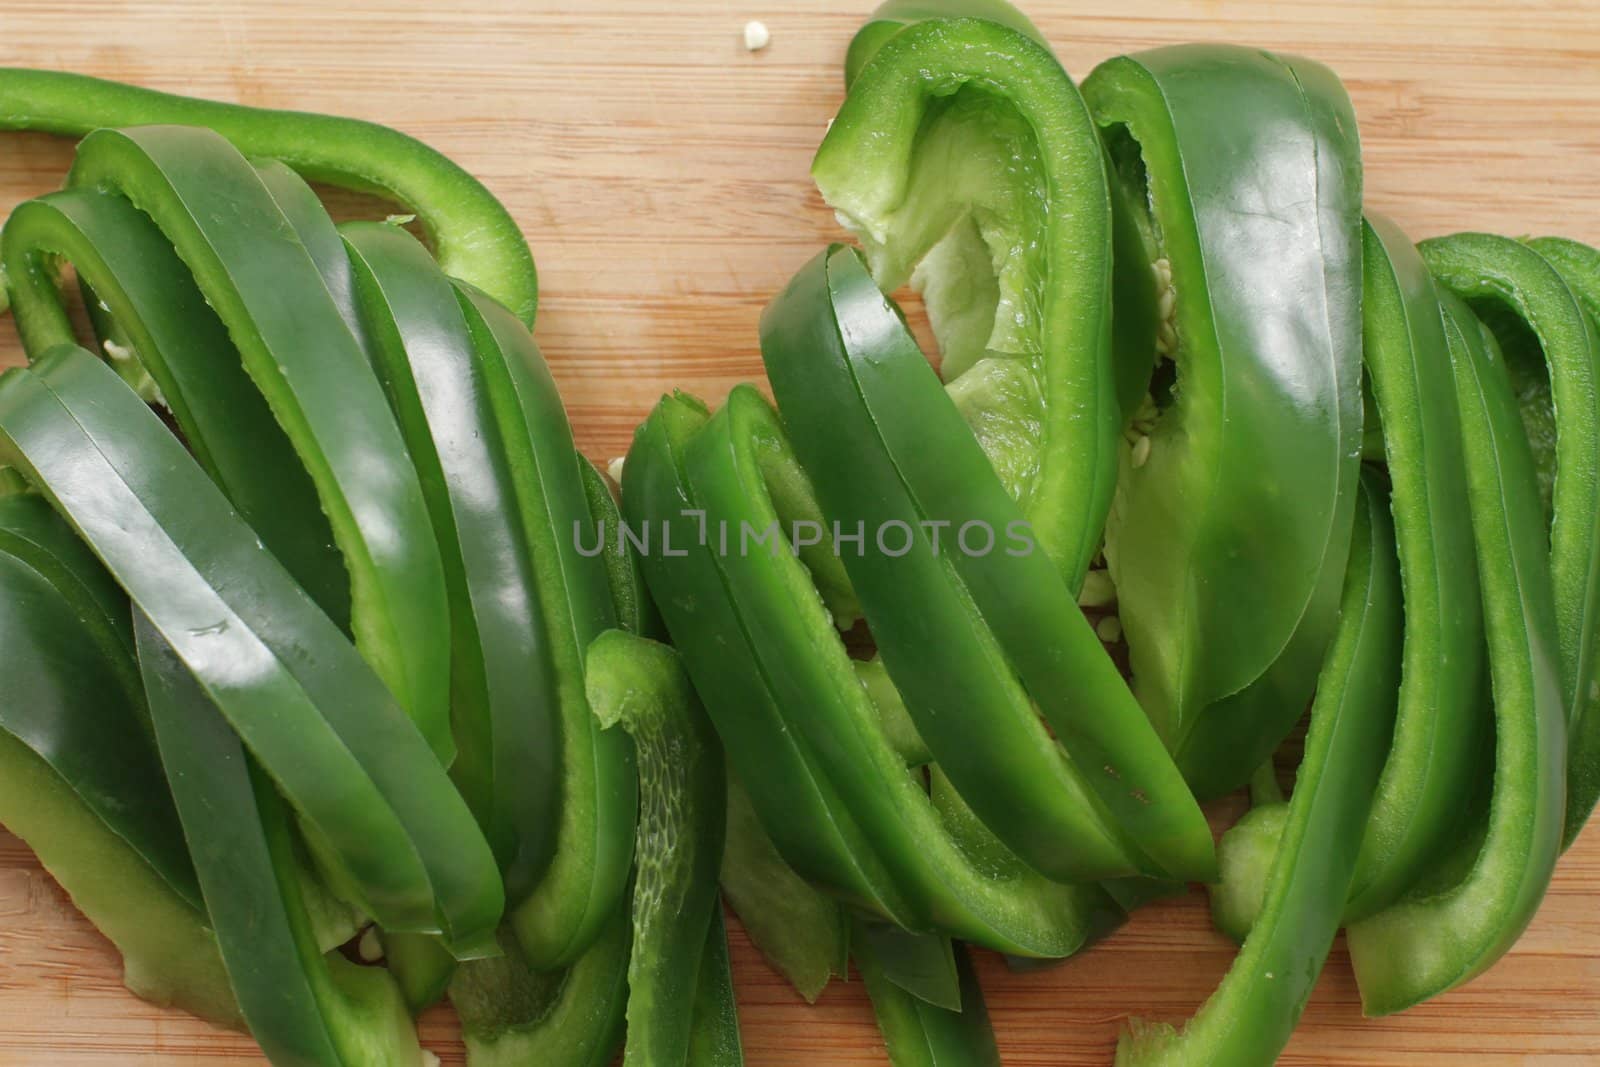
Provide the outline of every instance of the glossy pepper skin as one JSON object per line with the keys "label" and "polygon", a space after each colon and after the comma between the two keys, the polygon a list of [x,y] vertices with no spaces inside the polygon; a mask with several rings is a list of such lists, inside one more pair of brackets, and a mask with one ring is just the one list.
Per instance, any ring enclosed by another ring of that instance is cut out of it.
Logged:
{"label": "glossy pepper skin", "polygon": [[488,189],[447,157],[399,131],[359,120],[299,112],[263,109],[178,96],[71,73],[0,67],[0,128],[36,130],[79,137],[101,128],[165,124],[206,127],[228,139],[246,156],[278,159],[311,180],[381,195],[416,213],[433,244],[446,274],[477,286],[512,309],[525,324],[532,326],[537,304],[537,275],[532,255],[514,220]]}
{"label": "glossy pepper skin", "polygon": [[856,935],[852,937],[852,954],[870,998],[892,1067],[998,1067],[1000,1060],[984,999],[971,962],[964,947],[955,946],[952,961],[955,970],[958,998],[955,1007],[944,1007],[928,1002],[896,984],[885,970],[882,960],[858,925]]}
{"label": "glossy pepper skin", "polygon": [[1153,262],[1169,276],[1167,339],[1177,376],[1133,429],[1143,440],[1126,450],[1106,532],[1106,549],[1140,700],[1201,798],[1241,786],[1283,738],[1306,704],[1334,623],[1353,510],[1360,437],[1361,165],[1351,104],[1332,73],[1310,61],[1227,46],[1175,46],[1111,60],[1093,71],[1082,87],[1106,146],[1119,211],[1132,211],[1146,247],[1142,258],[1117,260],[1117,275],[1148,278]]}
{"label": "glossy pepper skin", "polygon": [[1054,55],[1033,36],[986,17],[923,17],[932,12],[895,5],[877,22],[887,39],[865,29],[856,55],[871,54],[850,81],[849,93],[812,162],[812,175],[824,199],[861,238],[873,274],[886,292],[909,280],[921,290],[940,344],[942,375],[1007,490],[1021,505],[1037,539],[1075,593],[1096,550],[1116,475],[1116,446],[1123,417],[1112,360],[1111,272],[1112,224],[1110,195],[1096,131],[1081,97]]}
{"label": "glossy pepper skin", "polygon": [[1595,256],[1585,256],[1571,243],[1524,243],[1493,235],[1468,233],[1425,241],[1419,249],[1441,283],[1465,299],[1495,335],[1508,368],[1533,455],[1545,517],[1549,526],[1550,560],[1561,654],[1563,695],[1573,742],[1568,774],[1570,792],[1564,844],[1572,842],[1591,810],[1600,788],[1593,735],[1600,659],[1596,630],[1600,623],[1600,535],[1593,518],[1600,509],[1600,330],[1594,317]]}
{"label": "glossy pepper skin", "polygon": [[1265,890],[1261,913],[1220,986],[1182,1029],[1139,1024],[1118,1043],[1118,1065],[1188,1064],[1245,1067],[1274,1064],[1288,1041],[1313,988],[1342,919],[1394,717],[1395,692],[1400,682],[1401,586],[1394,531],[1375,475],[1364,478],[1337,631],[1319,676],[1303,758]]}
{"label": "glossy pepper skin", "polygon": [[42,864],[122,956],[124,983],[137,995],[156,1004],[176,1006],[224,1026],[243,1025],[204,905],[159,757],[139,683],[126,600],[68,528],[35,495],[13,494],[0,497],[0,636],[14,661],[0,678],[0,821],[34,850]]}
{"label": "glossy pepper skin", "polygon": [[348,641],[271,556],[155,414],[109,368],[81,349],[62,347],[0,379],[0,437],[7,462],[25,474],[95,552],[200,682],[342,872],[368,912],[390,929],[441,932],[459,953],[470,956],[492,935],[504,898],[491,852],[425,739]]}
{"label": "glossy pepper skin", "polygon": [[1492,793],[1483,836],[1467,835],[1461,847],[1475,851],[1466,874],[1452,884],[1415,893],[1349,928],[1348,940],[1365,1013],[1378,1016],[1401,1010],[1472,978],[1507,951],[1531,919],[1547,887],[1560,847],[1565,809],[1566,713],[1562,699],[1560,650],[1547,540],[1531,452],[1509,378],[1493,337],[1459,299],[1445,291],[1441,296],[1459,410],[1492,682],[1495,729]]}
{"label": "glossy pepper skin", "polygon": [[300,891],[292,820],[272,784],[247,755],[240,740],[147,617],[140,613],[135,624],[141,669],[168,780],[172,788],[231,984],[251,1033],[274,1064],[313,1067],[354,1067],[374,1063],[421,1066],[423,1054],[399,989],[387,970],[357,966],[335,951],[324,956]]}
{"label": "glossy pepper skin", "polygon": [[[1018,955],[1052,956],[1074,951],[1122,912],[1095,886],[1055,885],[1042,878],[995,836],[993,797],[986,820],[947,767],[933,770],[931,798],[914,784],[800,564],[776,541],[755,548],[739,538],[768,529],[783,515],[767,492],[762,458],[781,451],[771,408],[752,391],[737,390],[714,418],[688,400],[668,397],[640,431],[624,472],[624,506],[631,524],[669,535],[642,558],[647,578],[737,771],[778,851],[796,870],[862,908],[909,929],[956,934]],[[852,376],[853,357],[878,361],[920,416],[951,419],[958,434],[929,433],[963,475],[976,469],[993,482],[981,451],[855,254],[838,248],[815,259],[769,309],[762,335],[775,389],[782,400],[805,372],[815,378],[814,393],[787,416],[801,462],[828,519],[848,526],[891,517],[910,532],[921,517],[893,465],[898,455],[868,428],[867,405]],[[1074,790],[1072,772],[1037,723],[1018,714],[1009,726],[1011,751],[1055,766],[1050,782],[1088,806],[1074,816],[1107,858],[1099,872],[1132,873],[1153,853],[1172,863],[1211,863],[1209,837],[1197,808],[1137,708],[1113,703],[1129,697],[1113,670],[1112,705],[1099,725],[1129,755],[1115,764],[1129,775],[1119,787],[1145,790],[1150,809],[1128,834],[1101,809],[1093,779]],[[993,665],[1007,662],[995,634],[959,600],[964,588],[953,565],[924,552],[889,560],[868,597],[851,550],[844,563],[876,634],[914,625],[917,613],[977,639],[979,684],[1000,694],[981,707],[1006,707],[1013,691]],[[850,469],[899,507],[893,516],[833,511],[819,481],[825,474],[819,443],[836,432],[850,441]],[[931,753],[962,747],[992,748],[993,716],[953,723]],[[895,565],[909,560],[922,577],[906,591],[927,590],[927,603],[890,600]],[[1069,742],[1092,752],[1095,739],[1063,704],[1056,710]],[[990,502],[1000,532],[1021,515],[995,482],[1001,503]],[[1052,638],[1078,649],[1069,622],[1050,622]],[[1044,572],[1070,608],[1066,585],[1047,564]],[[974,774],[986,771],[969,753],[957,752]],[[799,797],[817,814],[794,818]],[[1037,791],[1037,805],[1059,803],[1046,789]],[[929,500],[938,492],[923,480],[916,483]],[[921,682],[920,696],[938,688]]]}

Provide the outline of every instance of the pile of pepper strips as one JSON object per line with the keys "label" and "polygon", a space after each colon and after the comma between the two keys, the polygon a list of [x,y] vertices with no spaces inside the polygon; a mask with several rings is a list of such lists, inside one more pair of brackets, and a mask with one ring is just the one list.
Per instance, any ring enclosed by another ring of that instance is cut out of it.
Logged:
{"label": "pile of pepper strips", "polygon": [[[456,165],[399,133],[359,122],[188,100],[60,73],[0,71],[0,125],[83,136],[64,189],[18,206],[0,236],[7,295],[31,364],[0,377],[0,630],[17,654],[0,687],[0,814],[122,953],[131,990],[252,1032],[275,1063],[420,1064],[412,1014],[447,994],[461,1015],[472,1064],[604,1064],[625,1036],[627,1064],[726,1064],[741,1060],[719,897],[808,1000],[855,960],[897,1065],[998,1060],[963,941],[1006,953],[1019,968],[1072,955],[1153,899],[1207,881],[1218,926],[1243,944],[1223,985],[1182,1031],[1135,1024],[1118,1062],[1270,1063],[1285,1044],[1341,925],[1369,1014],[1402,1010],[1478,974],[1511,947],[1600,792],[1593,626],[1600,580],[1600,253],[1571,241],[1465,234],[1413,246],[1391,222],[1363,214],[1357,122],[1337,78],[1309,60],[1220,45],[1170,48],[1108,60],[1076,88],[1032,25],[1003,2],[890,2],[851,42],[845,101],[812,166],[820,190],[863,246],[826,249],[772,301],[760,333],[774,404],[742,386],[716,411],[685,393],[662,398],[625,459],[621,501],[575,450],[559,397],[530,335],[538,288],[528,247],[498,201]],[[412,215],[334,225],[306,178],[386,196]],[[919,289],[941,349],[936,375],[884,292]],[[1198,802],[1249,784],[1255,808],[1215,848]],[[1309,728],[1287,803],[1272,757],[1310,704]],[[71,265],[99,354],[80,348],[62,281]],[[1101,640],[1127,646],[1131,687]]]}

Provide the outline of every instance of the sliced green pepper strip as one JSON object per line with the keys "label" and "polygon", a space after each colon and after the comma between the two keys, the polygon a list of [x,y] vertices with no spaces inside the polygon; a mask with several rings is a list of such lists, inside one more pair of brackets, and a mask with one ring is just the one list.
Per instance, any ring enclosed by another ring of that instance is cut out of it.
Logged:
{"label": "sliced green pepper strip", "polygon": [[528,960],[539,970],[571,965],[593,943],[623,900],[632,864],[638,785],[632,742],[623,731],[603,731],[591,713],[585,691],[584,649],[600,633],[616,624],[605,562],[581,554],[578,535],[590,519],[579,459],[556,385],[529,331],[508,311],[483,295],[457,287],[509,469],[519,521],[546,640],[544,655],[555,679],[560,795],[553,856],[536,885],[510,917]]}
{"label": "sliced green pepper strip", "polygon": [[693,1067],[743,1067],[743,1047],[732,980],[732,970],[725,923],[719,902],[713,908],[697,983],[687,1064]]}
{"label": "sliced green pepper strip", "polygon": [[1383,495],[1370,475],[1363,482],[1336,635],[1318,680],[1305,751],[1266,888],[1261,914],[1220,986],[1181,1030],[1138,1023],[1118,1042],[1118,1065],[1180,1064],[1270,1067],[1285,1047],[1310,996],[1341,921],[1394,718],[1395,692],[1401,677],[1401,585],[1394,530]]}
{"label": "sliced green pepper strip", "polygon": [[624,1034],[631,927],[625,906],[603,928],[601,934],[570,968],[552,972],[532,971],[511,928],[503,928],[500,941],[504,956],[463,962],[450,983],[450,999],[461,1019],[469,1067],[606,1067],[614,1061]]}
{"label": "sliced green pepper strip", "polygon": [[85,540],[199,680],[250,749],[360,891],[360,904],[388,928],[443,933],[460,955],[476,952],[491,935],[504,900],[492,853],[426,742],[376,675],[239,518],[171,433],[112,370],[81,349],[62,347],[0,378],[0,435],[7,461],[25,473]]}
{"label": "sliced green pepper strip", "polygon": [[1000,1059],[982,993],[966,951],[957,945],[954,950],[961,1000],[958,1011],[940,1007],[915,996],[891,981],[867,937],[858,929],[852,940],[852,955],[866,987],[893,1067],[999,1067]]}
{"label": "sliced green pepper strip", "polygon": [[1360,372],[1361,166],[1351,103],[1331,73],[1309,61],[1227,46],[1197,45],[1166,48],[1105,62],[1084,82],[1084,92],[1107,142],[1114,179],[1128,192],[1114,203],[1149,215],[1138,221],[1149,242],[1146,262],[1118,261],[1117,271],[1147,273],[1153,261],[1169,272],[1176,383],[1156,397],[1158,415],[1134,429],[1142,439],[1126,450],[1105,543],[1140,699],[1202,799],[1239,787],[1274,749],[1303,711],[1334,624],[1354,504],[1361,427]]}
{"label": "sliced green pepper strip", "polygon": [[203,904],[139,690],[130,647],[104,645],[89,632],[100,607],[73,581],[60,582],[6,546],[0,546],[0,638],[14,662],[0,677],[0,823],[24,841],[88,919],[112,941],[123,958],[124,984],[137,995],[159,1005],[174,1005],[225,1026],[243,1025]]}
{"label": "sliced green pepper strip", "polygon": [[598,544],[605,567],[618,626],[626,631],[654,639],[664,638],[665,630],[647,588],[638,559],[620,532],[622,520],[620,506],[609,483],[592,462],[580,456],[581,470],[590,521],[580,535],[581,552],[587,553],[590,547]]}
{"label": "sliced green pepper strip", "polygon": [[132,351],[123,351],[115,341],[104,347],[113,364],[137,361],[152,378],[194,456],[273,552],[337,623],[348,626],[350,582],[311,480],[262,395],[243,368],[227,330],[195,284],[194,278],[155,223],[119,194],[78,187],[19,204],[6,221],[0,245],[14,315],[24,348],[35,356],[76,338],[57,284],[56,262],[69,261],[114,323]]}
{"label": "sliced green pepper strip", "polygon": [[787,863],[804,877],[871,914],[916,931],[941,931],[1018,955],[1055,958],[1073,953],[1101,928],[1104,894],[1094,886],[1057,885],[1025,867],[958,803],[936,804],[893,747],[803,563],[792,555],[768,493],[761,457],[783,433],[769,404],[751,387],[738,387],[714,419],[696,401],[667,396],[638,432],[624,468],[624,510],[632,529],[660,537],[641,558],[652,592],[763,825]]}
{"label": "sliced green pepper strip", "polygon": [[400,991],[386,970],[357,966],[335,952],[323,956],[301,894],[291,819],[279,797],[246,753],[234,731],[147,617],[141,613],[135,622],[140,662],[161,751],[231,983],[253,1036],[274,1064],[355,1067],[369,1064],[422,1065],[422,1052]]}
{"label": "sliced green pepper strip", "polygon": [[806,882],[787,864],[767,834],[745,789],[730,773],[727,803],[727,826],[720,882],[727,904],[738,917],[753,945],[808,1003],[814,1003],[834,976],[847,975],[849,924],[843,905]]}
{"label": "sliced green pepper strip", "polygon": [[910,25],[933,19],[958,18],[982,18],[1010,28],[1049,49],[1049,43],[1026,16],[1006,0],[888,0],[876,9],[870,19],[855,34],[848,49],[845,64],[845,83],[848,88],[886,40]]}
{"label": "sliced green pepper strip", "polygon": [[1549,271],[1526,255],[1512,252],[1506,240],[1482,235],[1463,235],[1425,243],[1424,254],[1443,280],[1477,307],[1503,305],[1502,314],[1489,316],[1491,328],[1510,327],[1500,335],[1535,456],[1552,521],[1550,539],[1571,738],[1568,772],[1568,808],[1563,848],[1574,841],[1600,796],[1600,685],[1595,676],[1600,659],[1596,621],[1600,582],[1600,541],[1592,519],[1600,505],[1600,273],[1600,252],[1572,241],[1545,237],[1528,243],[1560,278],[1584,311],[1582,326],[1573,319],[1567,294],[1549,278]]}
{"label": "sliced green pepper strip", "polygon": [[1493,725],[1487,705],[1483,625],[1455,391],[1437,293],[1421,257],[1403,233],[1382,216],[1370,216],[1364,240],[1364,360],[1382,428],[1384,457],[1392,488],[1390,501],[1400,562],[1406,617],[1399,699],[1392,746],[1378,786],[1345,919],[1354,922],[1389,905],[1416,880],[1460,832],[1463,802],[1487,770],[1482,757]]}
{"label": "sliced green pepper strip", "polygon": [[[873,274],[887,292],[910,280],[920,288],[941,346],[943,375],[1006,488],[1022,506],[1037,539],[1075,592],[1098,547],[1116,475],[1116,446],[1122,419],[1111,358],[1111,213],[1105,168],[1095,127],[1071,79],[1046,47],[1015,28],[984,18],[932,18],[888,35],[851,81],[850,91],[813,161],[812,174],[823,197],[862,239]],[[891,26],[914,16],[889,15]]]}
{"label": "sliced green pepper strip", "polygon": [[506,209],[480,182],[444,155],[401,132],[357,119],[249,107],[184,97],[70,73],[0,67],[0,128],[34,130],[79,137],[101,128],[161,124],[209,127],[228,139],[247,156],[277,158],[309,179],[387,197],[418,215],[446,273],[478,287],[513,309],[520,319],[531,327],[537,303],[537,274],[529,247]]}
{"label": "sliced green pepper strip", "polygon": [[588,698],[596,718],[607,729],[621,728],[631,735],[638,751],[640,805],[632,911],[633,945],[629,969],[628,1034],[624,1060],[628,1067],[674,1067],[689,1063],[702,971],[714,910],[720,915],[718,882],[725,828],[726,785],[720,748],[676,653],[668,647],[617,629],[599,635],[586,653]]}
{"label": "sliced green pepper strip", "polygon": [[313,480],[349,573],[355,641],[446,764],[454,755],[448,720],[449,674],[448,610],[443,572],[417,475],[360,343],[351,333],[311,254],[255,168],[215,132],[185,127],[148,127],[125,131],[97,130],[82,141],[69,180],[76,187],[114,189],[152,217],[193,273],[197,286],[228,328],[248,372],[262,392]]}
{"label": "sliced green pepper strip", "polygon": [[454,288],[420,243],[396,225],[354,222],[341,229],[356,276],[356,296],[377,369],[418,471],[442,557],[450,603],[452,721],[459,757],[452,773],[494,849],[512,902],[523,900],[551,861],[560,795],[558,687],[517,504],[509,456],[502,446],[486,374]]}
{"label": "sliced green pepper strip", "polygon": [[[1039,858],[1003,828],[1006,821],[1032,821],[1031,809],[999,792],[989,804],[983,784],[970,788],[956,772],[971,757],[993,756],[1003,774],[1023,775],[1026,762],[990,751],[990,741],[1002,732],[999,701],[965,703],[964,662],[947,641],[931,632],[938,578],[917,576],[910,564],[939,562],[919,547],[898,560],[883,551],[843,554],[883,657],[932,755],[975,811],[1018,855],[1048,875],[1090,878],[1140,873],[1200,881],[1215,876],[1210,828],[1176,767],[1048,559],[1016,538],[1028,525],[998,481],[903,324],[852,251],[838,248],[803,270],[763,319],[763,351],[773,389],[825,510],[838,523],[860,518],[871,531],[897,521],[951,531],[946,584],[971,605],[1067,754],[1074,783],[1062,798],[1091,805],[1113,839],[1134,856],[1130,867],[1081,872]],[[892,514],[877,503],[896,489],[910,505]],[[805,327],[805,318],[826,325],[820,337]],[[983,708],[981,725],[972,721],[973,708]],[[1089,848],[1081,838],[1064,847]]]}
{"label": "sliced green pepper strip", "polygon": [[1493,788],[1485,836],[1467,874],[1440,889],[1419,892],[1348,928],[1348,941],[1366,1015],[1382,1015],[1402,1010],[1472,978],[1507,951],[1530,921],[1547,887],[1561,844],[1565,793],[1566,721],[1549,553],[1533,460],[1507,370],[1493,338],[1458,298],[1441,292],[1459,409],[1494,699],[1495,733]]}

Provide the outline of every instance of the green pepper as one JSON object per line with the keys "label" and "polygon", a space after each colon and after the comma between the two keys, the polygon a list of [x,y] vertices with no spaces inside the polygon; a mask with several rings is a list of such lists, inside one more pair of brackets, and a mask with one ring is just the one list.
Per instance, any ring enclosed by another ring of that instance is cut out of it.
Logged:
{"label": "green pepper", "polygon": [[1467,835],[1477,852],[1464,876],[1441,887],[1424,887],[1348,929],[1348,941],[1365,1012],[1378,1016],[1401,1010],[1472,978],[1507,951],[1531,919],[1547,887],[1561,844],[1565,794],[1566,725],[1554,592],[1534,458],[1522,425],[1510,378],[1493,336],[1457,297],[1445,291],[1441,296],[1459,411],[1494,701],[1495,732],[1492,794],[1482,841]]}
{"label": "green pepper", "polygon": [[728,905],[739,918],[752,944],[808,1003],[814,1003],[834,976],[846,977],[848,964],[849,924],[843,905],[806,882],[787,864],[760,823],[760,819],[744,787],[730,773],[728,785],[726,835],[719,882]]}
{"label": "green pepper", "polygon": [[1181,1030],[1138,1023],[1118,1044],[1117,1064],[1269,1065],[1276,1062],[1310,996],[1344,912],[1394,716],[1395,691],[1400,682],[1401,586],[1394,531],[1382,492],[1373,475],[1364,479],[1336,634],[1320,674],[1304,751],[1260,914],[1221,985]]}
{"label": "green pepper", "polygon": [[1355,121],[1348,98],[1329,70],[1309,61],[1223,45],[1170,47],[1108,61],[1091,73],[1083,88],[1105,142],[1114,182],[1124,193],[1113,201],[1144,237],[1142,257],[1118,257],[1119,292],[1156,272],[1162,281],[1160,346],[1173,360],[1152,378],[1152,400],[1133,420],[1106,532],[1106,551],[1139,698],[1202,799],[1241,786],[1275,748],[1305,708],[1333,628],[1354,505],[1361,427],[1360,392],[1361,171]]}
{"label": "green pepper", "polygon": [[1572,743],[1568,775],[1569,792],[1564,845],[1572,843],[1600,796],[1600,736],[1595,725],[1600,700],[1600,653],[1595,630],[1600,624],[1600,535],[1593,518],[1600,509],[1600,324],[1600,254],[1574,242],[1545,240],[1524,244],[1488,234],[1463,234],[1424,242],[1421,251],[1440,281],[1466,299],[1498,337],[1533,451],[1549,531],[1563,686]]}
{"label": "green pepper", "polygon": [[[841,553],[885,663],[930,752],[973,811],[1024,861],[1062,881],[1142,874],[1205,880],[1215,871],[1211,840],[1204,816],[1051,562],[1015,536],[1027,527],[907,331],[854,252],[836,248],[801,272],[762,319],[763,351],[775,395],[825,512],[835,524],[875,531],[875,551]],[[943,553],[912,539],[903,555],[882,548],[883,531],[895,524],[914,531],[947,530],[952,543]],[[1091,866],[1101,841],[1108,845],[1103,868]],[[1041,712],[1060,745],[1050,744],[1038,717]]]}
{"label": "green pepper", "polygon": [[338,624],[349,626],[350,581],[310,478],[262,394],[241,365],[226,328],[196,286],[194,278],[155,223],[119,194],[78,187],[21,203],[6,221],[0,242],[14,316],[25,350],[36,355],[76,338],[57,284],[57,262],[70,262],[89,291],[88,304],[114,323],[121,340],[103,344],[110,363],[122,373],[131,366],[148,375],[195,457],[265,543]]}
{"label": "green pepper", "polygon": [[[1009,493],[1021,504],[1039,542],[1075,592],[1099,543],[1116,473],[1116,446],[1123,416],[1112,359],[1111,273],[1112,223],[1106,173],[1095,128],[1072,81],[1037,35],[989,18],[941,18],[945,6],[891,5],[852,45],[850,91],[813,161],[812,174],[824,199],[862,240],[873,274],[886,292],[910,280],[921,292],[940,345],[943,378]],[[999,5],[983,4],[970,13],[995,15]]]}
{"label": "green pepper", "polygon": [[632,741],[621,731],[603,731],[592,716],[585,690],[584,650],[597,635],[614,625],[616,616],[605,562],[582,554],[577,535],[592,518],[571,430],[552,377],[530,333],[509,311],[478,293],[457,287],[485,381],[501,445],[506,451],[525,550],[532,563],[533,587],[547,638],[545,655],[553,666],[559,728],[560,796],[553,856],[541,879],[509,916],[526,955],[536,968],[551,969],[571,964],[594,942],[623,899],[632,862],[638,787]]}
{"label": "green pepper", "polygon": [[137,995],[157,1004],[177,1006],[220,1024],[237,1027],[243,1024],[208,920],[138,685],[126,600],[110,589],[97,564],[81,565],[82,546],[41,501],[32,496],[0,496],[0,635],[13,662],[0,680],[0,822],[28,844],[85,915],[122,954],[125,984]]}
{"label": "green pepper", "polygon": [[[788,446],[771,409],[755,391],[741,387],[713,419],[688,398],[666,397],[639,432],[624,469],[624,510],[632,529],[662,538],[642,558],[647,580],[757,812],[783,859],[797,872],[860,908],[911,930],[949,932],[1020,956],[1065,956],[1098,934],[1119,910],[1098,887],[1055,885],[1027,867],[1001,842],[940,767],[932,776],[932,795],[906,770],[801,563],[793,556],[768,487],[765,463]],[[829,256],[819,257],[768,315],[765,336],[777,383],[780,343],[814,355],[813,343],[842,346],[834,317],[879,339],[896,319],[856,259],[842,251],[835,256],[854,292],[871,292],[877,302],[844,314],[829,293]],[[1072,780],[1024,703],[1011,730],[1034,760],[1054,765],[1057,788]],[[1169,801],[1156,775],[1149,795],[1155,814],[1182,828],[1193,804],[1186,791]],[[1137,732],[1113,740],[1139,755],[1124,786],[1138,789],[1149,751],[1166,760],[1153,736],[1140,747]],[[891,344],[860,345],[875,356],[922,359],[890,333]],[[991,727],[966,707],[953,728],[975,735]],[[964,624],[989,650],[990,664],[1002,662],[993,637],[969,618]],[[1134,858],[1113,835],[1114,870],[1134,870]],[[1008,695],[1017,686],[987,665],[988,686]],[[1080,826],[1101,818],[1085,787]],[[830,408],[816,434],[834,432],[836,413]],[[938,570],[938,582],[953,590],[954,575]],[[1034,794],[1046,805],[1060,802],[1042,790]],[[829,545],[820,525],[811,541]],[[842,359],[828,373],[850,374]],[[863,471],[863,459],[852,453],[853,470]]]}
{"label": "green pepper", "polygon": [[422,1051],[401,993],[387,971],[353,964],[336,951],[324,956],[301,894],[291,820],[275,789],[246,753],[235,731],[143,613],[136,619],[139,659],[166,773],[172,787],[228,975],[251,1033],[274,1064],[338,1067],[376,1064],[422,1065]]}
{"label": "green pepper", "polygon": [[463,962],[451,980],[448,994],[460,1018],[470,1067],[608,1067],[623,1041],[632,927],[625,907],[620,907],[597,938],[571,967],[555,971],[532,970],[510,926],[501,929],[500,942],[504,956]]}
{"label": "green pepper", "polygon": [[633,939],[628,975],[628,1038],[623,1062],[631,1067],[675,1067],[690,1064],[700,1067],[742,1063],[735,1024],[732,1046],[708,1041],[704,1058],[695,1055],[697,1029],[703,1022],[717,1028],[714,998],[709,1019],[698,1010],[707,991],[724,987],[731,1006],[731,986],[717,980],[717,943],[721,941],[721,972],[728,968],[717,887],[725,830],[725,783],[721,751],[677,656],[669,647],[617,630],[602,633],[586,653],[589,702],[599,722],[609,730],[620,727],[631,735],[638,750],[640,812],[632,909]]}
{"label": "green pepper", "polygon": [[1460,426],[1443,318],[1435,288],[1419,253],[1394,225],[1380,216],[1370,216],[1364,243],[1364,360],[1381,430],[1406,611],[1402,668],[1393,741],[1377,790],[1345,916],[1352,923],[1385,907],[1416,881],[1461,832],[1463,803],[1487,772],[1483,756],[1492,727],[1484,696],[1486,677],[1482,618]]}
{"label": "green pepper", "polygon": [[460,955],[481,951],[501,911],[504,896],[491,852],[429,746],[372,669],[262,545],[155,414],[109,368],[81,349],[62,347],[0,378],[0,441],[7,461],[26,475],[89,545],[196,677],[338,866],[349,877],[363,907],[389,929],[441,932]]}
{"label": "green pepper", "polygon": [[443,155],[399,131],[359,120],[288,111],[278,111],[182,97],[70,73],[0,67],[0,128],[36,130],[79,137],[105,127],[168,124],[206,127],[219,132],[247,156],[276,158],[312,180],[384,196],[417,214],[447,274],[478,287],[511,308],[530,327],[534,320],[538,291],[536,270],[530,250],[510,214],[480,182]]}
{"label": "green pepper", "polygon": [[891,980],[883,960],[859,926],[852,940],[852,953],[871,1001],[892,1067],[998,1067],[1000,1061],[983,996],[966,950],[956,945],[952,961],[956,971],[959,998],[956,1007],[943,1007],[918,997]]}
{"label": "green pepper", "polygon": [[559,799],[560,755],[557,688],[544,620],[533,593],[535,578],[517,508],[509,454],[501,442],[489,393],[491,372],[483,368],[455,289],[417,240],[395,225],[351,222],[341,230],[356,277],[356,297],[377,370],[419,473],[443,560],[451,612],[451,719],[459,757],[451,772],[495,850],[512,903],[525,897],[551,860]]}

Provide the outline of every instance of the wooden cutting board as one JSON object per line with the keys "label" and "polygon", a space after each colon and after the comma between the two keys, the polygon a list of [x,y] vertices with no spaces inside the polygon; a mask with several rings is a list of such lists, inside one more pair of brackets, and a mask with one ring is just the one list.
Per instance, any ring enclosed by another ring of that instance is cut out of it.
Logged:
{"label": "wooden cutting board", "polygon": [[[841,235],[807,179],[808,160],[840,98],[843,48],[873,0],[786,2],[481,0],[462,12],[430,0],[8,0],[0,10],[0,64],[57,67],[255,105],[341,112],[395,125],[437,145],[487,182],[524,226],[538,259],[544,291],[537,333],[562,387],[583,450],[599,460],[619,454],[657,394],[678,385],[717,399],[735,382],[760,377],[755,324],[766,299],[824,242]],[[1312,55],[1343,75],[1362,119],[1369,205],[1394,217],[1417,238],[1468,227],[1515,234],[1557,232],[1600,243],[1600,11],[1580,3],[1033,0],[1031,12],[1077,77],[1116,53],[1193,39],[1239,41]],[[1600,1062],[1600,830],[1592,830],[1563,861],[1543,910],[1513,954],[1469,986],[1389,1021],[1362,1021],[1347,958],[1338,947],[1283,1063],[1352,1065]],[[0,833],[0,1066],[170,1064],[182,1067],[260,1062],[250,1040],[141,1003],[121,989],[116,957],[15,839]],[[1232,958],[1198,894],[1152,908],[1089,954],[1043,974],[1012,976],[993,958],[980,961],[1003,1054],[1008,1065],[1105,1064],[1128,1015],[1181,1020],[1210,992]],[[735,968],[747,1058],[754,1067],[885,1063],[862,986],[832,986],[816,1007],[805,1006],[734,931]],[[32,135],[0,138],[0,210],[58,185],[70,146]],[[450,1012],[436,1008],[423,1018],[424,1039],[447,1064],[463,1062]],[[763,18],[773,34],[769,49],[746,53],[740,32],[749,18]],[[11,321],[0,322],[0,364],[21,360]]]}

